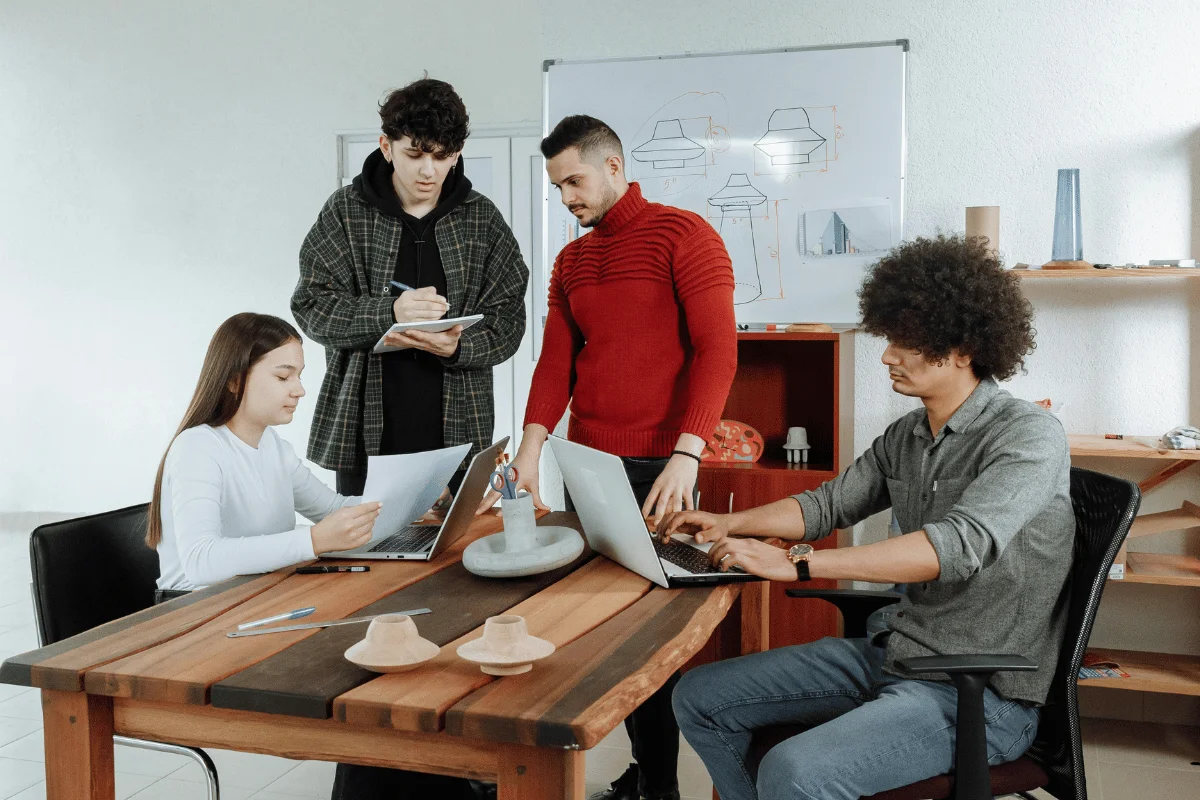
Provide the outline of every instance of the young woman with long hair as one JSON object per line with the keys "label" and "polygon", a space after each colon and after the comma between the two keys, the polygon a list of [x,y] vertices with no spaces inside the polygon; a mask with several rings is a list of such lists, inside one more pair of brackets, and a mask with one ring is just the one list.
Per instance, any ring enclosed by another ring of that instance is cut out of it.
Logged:
{"label": "young woman with long hair", "polygon": [[[222,323],[210,343],[190,405],[158,469],[148,520],[147,543],[158,550],[160,565],[159,591],[170,595],[240,575],[266,572],[313,558],[322,553],[354,548],[367,542],[381,505],[337,494],[314,476],[271,426],[289,423],[304,392],[300,378],[304,362],[300,336],[292,325],[274,316],[241,312]],[[316,524],[296,526],[297,512]]]}

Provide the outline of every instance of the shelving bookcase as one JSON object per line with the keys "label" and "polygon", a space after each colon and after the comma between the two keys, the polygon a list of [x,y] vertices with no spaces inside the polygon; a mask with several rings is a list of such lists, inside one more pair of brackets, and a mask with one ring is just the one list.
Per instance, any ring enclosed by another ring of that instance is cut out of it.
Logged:
{"label": "shelving bookcase", "polygon": [[[1145,691],[1182,695],[1200,696],[1200,656],[1094,648],[1088,652],[1103,659],[1115,661],[1129,674],[1130,678],[1105,678],[1081,680],[1079,684],[1119,690]],[[1147,492],[1200,461],[1200,451],[1167,450],[1153,437],[1127,437],[1118,440],[1096,435],[1069,435],[1071,456],[1128,459],[1147,459],[1162,462],[1162,466],[1138,484],[1143,492]],[[1119,582],[1200,588],[1200,559],[1193,556],[1129,552],[1123,551],[1125,558],[1124,576]],[[1200,277],[1200,268],[1147,268],[1136,269],[1012,270],[1024,280],[1117,280],[1128,279],[1185,280]],[[1200,506],[1186,501],[1180,509],[1140,515],[1131,529],[1129,539],[1163,532],[1200,528]]]}

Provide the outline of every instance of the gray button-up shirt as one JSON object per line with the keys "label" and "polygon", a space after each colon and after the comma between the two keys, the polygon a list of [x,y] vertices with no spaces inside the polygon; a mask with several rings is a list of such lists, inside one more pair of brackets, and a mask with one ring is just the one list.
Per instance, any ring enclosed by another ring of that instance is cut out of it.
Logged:
{"label": "gray button-up shirt", "polygon": [[886,626],[890,631],[885,668],[898,675],[895,660],[917,656],[963,654],[1021,654],[1040,665],[1036,672],[998,673],[990,685],[1005,698],[1044,703],[1054,674],[1067,616],[1065,583],[1073,558],[1074,518],[1069,492],[1070,453],[1063,428],[1053,415],[1000,389],[994,381],[984,380],[934,438],[923,407],[898,419],[842,474],[813,491],[796,496],[804,514],[807,540],[817,540],[891,506],[903,532],[925,531],[939,558],[940,576],[932,582],[908,585],[904,598],[886,612]]}

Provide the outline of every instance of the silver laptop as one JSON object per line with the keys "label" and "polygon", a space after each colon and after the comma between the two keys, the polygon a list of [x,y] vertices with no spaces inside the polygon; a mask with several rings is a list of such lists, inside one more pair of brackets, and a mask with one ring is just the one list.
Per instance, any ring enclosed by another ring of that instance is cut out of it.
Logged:
{"label": "silver laptop", "polygon": [[439,555],[468,531],[475,518],[475,512],[482,500],[496,466],[496,461],[503,453],[510,439],[505,437],[473,458],[445,519],[441,524],[411,524],[388,536],[376,538],[356,549],[322,554],[319,558],[389,559],[428,561]]}
{"label": "silver laptop", "polygon": [[634,572],[663,587],[674,588],[762,580],[758,577],[739,571],[721,572],[712,565],[707,553],[712,544],[697,545],[690,535],[676,535],[669,544],[663,544],[649,532],[620,458],[552,435],[549,442],[583,526],[587,541],[591,548]]}

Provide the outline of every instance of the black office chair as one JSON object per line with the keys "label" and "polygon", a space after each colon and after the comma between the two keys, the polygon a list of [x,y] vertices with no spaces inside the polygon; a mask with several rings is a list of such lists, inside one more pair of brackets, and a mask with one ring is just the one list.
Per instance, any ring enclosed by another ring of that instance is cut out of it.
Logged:
{"label": "black office chair", "polygon": [[[1041,788],[1060,800],[1087,800],[1077,700],[1078,674],[1110,568],[1138,511],[1141,495],[1136,483],[1087,470],[1071,468],[1070,492],[1076,520],[1075,555],[1069,578],[1069,595],[1066,633],[1047,703],[1042,709],[1037,737],[1025,755],[1016,761],[988,768],[983,717],[983,692],[992,675],[1000,671],[1036,669],[1036,665],[1019,655],[934,656],[900,661],[900,666],[915,673],[947,672],[958,688],[955,772],[870,796],[869,800],[982,800],[1013,793],[1032,800],[1028,792]],[[791,597],[824,599],[836,605],[842,613],[844,635],[849,638],[865,637],[867,617],[879,608],[899,600],[898,593],[843,590],[800,589],[786,592]],[[751,756],[756,762],[775,745],[803,730],[794,726],[776,726],[757,732]]]}
{"label": "black office chair", "polygon": [[[30,534],[33,604],[40,645],[45,646],[154,605],[156,584],[159,573],[158,554],[145,544],[147,504],[41,526]],[[201,749],[114,735],[114,744],[183,755],[197,762],[205,774],[209,800],[219,800],[219,785],[216,769],[210,757]]]}

